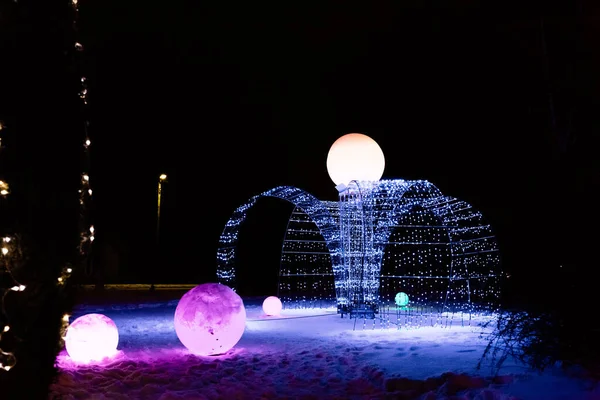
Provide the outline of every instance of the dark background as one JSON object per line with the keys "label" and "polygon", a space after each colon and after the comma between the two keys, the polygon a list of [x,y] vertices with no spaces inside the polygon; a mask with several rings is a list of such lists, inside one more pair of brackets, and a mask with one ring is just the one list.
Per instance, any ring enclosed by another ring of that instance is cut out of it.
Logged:
{"label": "dark background", "polygon": [[[428,179],[445,193],[470,202],[488,217],[499,238],[505,269],[516,284],[511,290],[523,292],[566,270],[573,276],[592,267],[598,218],[595,196],[599,173],[596,107],[598,103],[598,13],[573,3],[563,6],[470,1],[428,2],[321,2],[317,5],[270,3],[98,1],[80,1],[79,32],[85,51],[76,58],[70,55],[72,21],[62,13],[35,10],[25,2],[3,7],[0,20],[3,48],[0,64],[0,116],[7,124],[7,160],[14,160],[5,171],[26,186],[41,187],[24,177],[27,169],[74,176],[60,192],[64,199],[51,202],[40,192],[35,205],[16,204],[21,221],[30,209],[56,216],[43,228],[54,234],[75,232],[52,211],[68,203],[77,184],[82,133],[77,94],[78,67],[88,79],[92,149],[91,183],[94,189],[95,267],[107,282],[197,283],[214,280],[218,237],[232,212],[252,196],[279,185],[297,186],[327,201],[338,196],[324,166],[329,147],[341,134],[360,131],[376,139],[387,157],[384,178]],[[277,211],[270,214],[268,205],[253,211],[242,234],[244,262],[256,271],[257,283],[268,275],[275,283],[278,253],[287,209],[266,199]],[[155,244],[156,188],[160,172],[170,176],[164,187],[159,249]],[[36,172],[35,182],[52,182]],[[80,276],[82,282],[96,279]]]}

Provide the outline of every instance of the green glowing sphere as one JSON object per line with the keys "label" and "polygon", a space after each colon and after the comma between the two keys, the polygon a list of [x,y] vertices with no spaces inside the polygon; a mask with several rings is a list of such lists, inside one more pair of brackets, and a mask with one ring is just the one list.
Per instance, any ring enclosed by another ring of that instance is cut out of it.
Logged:
{"label": "green glowing sphere", "polygon": [[403,292],[398,292],[395,297],[395,301],[396,305],[400,307],[404,307],[408,305],[409,301],[409,298],[407,294]]}

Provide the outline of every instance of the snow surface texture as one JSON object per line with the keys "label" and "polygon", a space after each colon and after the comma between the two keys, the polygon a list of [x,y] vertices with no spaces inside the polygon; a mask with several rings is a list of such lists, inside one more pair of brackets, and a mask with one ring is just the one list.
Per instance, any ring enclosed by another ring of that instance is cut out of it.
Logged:
{"label": "snow surface texture", "polygon": [[247,318],[246,329],[240,341],[224,356],[193,356],[179,341],[175,332],[173,318],[178,301],[102,306],[81,306],[72,317],[94,312],[104,313],[115,321],[120,333],[119,352],[114,359],[95,366],[75,366],[64,350],[56,360],[60,371],[56,382],[50,388],[49,399],[177,400],[184,399],[468,399],[486,400],[503,399],[585,400],[600,399],[600,390],[591,388],[588,382],[566,376],[556,369],[540,375],[514,363],[508,363],[496,378],[485,377],[489,369],[477,371],[475,367],[486,344],[479,327],[454,324],[449,328],[399,329],[361,320],[353,331],[354,321],[338,316],[334,310],[283,310],[280,317],[268,317],[262,310],[262,299],[245,300]]}

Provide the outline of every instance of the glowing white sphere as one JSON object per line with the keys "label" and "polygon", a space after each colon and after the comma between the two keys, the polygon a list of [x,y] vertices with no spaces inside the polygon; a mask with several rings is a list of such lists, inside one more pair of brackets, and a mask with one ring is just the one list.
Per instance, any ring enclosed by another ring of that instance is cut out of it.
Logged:
{"label": "glowing white sphere", "polygon": [[269,316],[276,316],[280,315],[282,308],[282,303],[278,297],[274,296],[269,296],[263,301],[262,308],[264,313]]}
{"label": "glowing white sphere", "polygon": [[65,337],[65,347],[70,358],[77,363],[87,363],[99,361],[116,355],[119,338],[118,328],[112,319],[102,314],[90,313],[79,317],[72,322],[67,329]]}
{"label": "glowing white sphere", "polygon": [[204,356],[221,354],[225,353],[235,346],[242,336],[245,329],[246,319],[246,311],[241,297],[226,285],[215,283],[206,283],[197,286],[183,295],[178,304],[175,312],[174,321],[175,330],[180,341],[191,353]]}
{"label": "glowing white sphere", "polygon": [[385,166],[385,157],[380,147],[373,139],[366,135],[358,133],[349,133],[337,139],[330,148],[327,158],[327,169],[330,177],[336,185],[342,184],[346,185],[353,180],[362,181],[378,181],[382,177]]}

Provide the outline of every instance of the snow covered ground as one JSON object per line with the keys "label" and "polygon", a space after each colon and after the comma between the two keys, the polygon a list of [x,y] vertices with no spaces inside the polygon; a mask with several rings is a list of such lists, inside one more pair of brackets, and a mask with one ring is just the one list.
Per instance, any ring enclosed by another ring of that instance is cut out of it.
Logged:
{"label": "snow covered ground", "polygon": [[486,344],[477,321],[466,327],[454,322],[450,327],[433,327],[409,329],[359,320],[354,330],[354,320],[343,319],[332,310],[283,310],[281,317],[268,317],[263,314],[260,299],[244,299],[247,312],[246,330],[237,345],[225,355],[208,357],[192,356],[179,341],[174,329],[173,316],[178,300],[167,300],[79,306],[71,319],[92,312],[102,313],[113,319],[119,329],[119,353],[111,362],[90,366],[75,366],[64,351],[58,357],[59,377],[50,389],[49,399],[158,399],[162,400],[193,399],[474,399],[482,400],[503,399],[585,400],[600,399],[600,389],[590,388],[589,382],[567,377],[560,371],[554,370],[539,374],[512,362],[506,364],[498,377],[489,377],[489,367],[477,372],[476,367]]}

